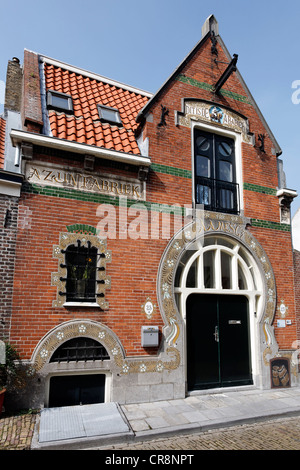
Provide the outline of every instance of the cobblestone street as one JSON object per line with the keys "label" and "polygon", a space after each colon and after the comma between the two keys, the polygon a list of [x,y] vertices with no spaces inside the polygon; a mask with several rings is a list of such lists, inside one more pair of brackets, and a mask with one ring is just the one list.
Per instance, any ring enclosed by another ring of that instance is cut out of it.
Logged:
{"label": "cobblestone street", "polygon": [[[91,448],[88,450],[124,450],[128,451],[133,450],[143,450],[147,451],[164,450],[178,451],[185,450],[300,450],[300,416],[282,418],[242,425],[221,428],[203,432],[169,437],[119,445]],[[34,415],[25,415],[16,417],[0,418],[0,450],[30,450],[31,443],[36,416]]]}
{"label": "cobblestone street", "polygon": [[31,443],[33,435],[36,418],[36,414],[28,414],[24,415],[7,417],[0,417],[0,450],[30,450]]}
{"label": "cobblestone street", "polygon": [[173,451],[178,450],[300,450],[300,417],[296,417],[275,419],[258,423],[248,424],[226,428],[212,430],[201,433],[177,436],[152,440],[133,444],[134,443],[98,448],[104,450],[169,450]]}

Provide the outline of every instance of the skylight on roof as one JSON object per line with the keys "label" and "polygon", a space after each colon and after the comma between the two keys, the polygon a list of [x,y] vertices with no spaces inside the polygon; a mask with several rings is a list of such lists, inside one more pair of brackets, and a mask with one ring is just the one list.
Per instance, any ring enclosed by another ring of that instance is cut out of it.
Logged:
{"label": "skylight on roof", "polygon": [[122,123],[121,118],[118,109],[98,104],[98,109],[100,120],[103,122],[120,126],[122,126]]}
{"label": "skylight on roof", "polygon": [[47,104],[48,108],[51,108],[67,112],[73,112],[73,105],[72,98],[71,96],[64,93],[57,92],[55,91],[49,90],[47,94]]}

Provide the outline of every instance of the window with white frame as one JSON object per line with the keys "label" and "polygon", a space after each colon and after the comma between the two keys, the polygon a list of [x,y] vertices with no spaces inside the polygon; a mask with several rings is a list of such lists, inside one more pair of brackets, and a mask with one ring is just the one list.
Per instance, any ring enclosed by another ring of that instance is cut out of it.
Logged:
{"label": "window with white frame", "polygon": [[187,250],[181,258],[176,271],[174,285],[174,291],[177,305],[182,314],[184,311],[184,307],[187,296],[192,293],[210,293],[237,294],[251,296],[255,305],[259,303],[262,296],[263,290],[261,278],[256,264],[252,256],[239,242],[232,238],[220,236],[209,236],[204,238],[203,245],[197,249]]}
{"label": "window with white frame", "polygon": [[235,142],[233,138],[205,131],[202,129],[194,128],[194,147],[195,203],[199,205],[203,205],[205,210],[208,210],[235,214],[239,212],[239,187],[236,181],[236,169]]}

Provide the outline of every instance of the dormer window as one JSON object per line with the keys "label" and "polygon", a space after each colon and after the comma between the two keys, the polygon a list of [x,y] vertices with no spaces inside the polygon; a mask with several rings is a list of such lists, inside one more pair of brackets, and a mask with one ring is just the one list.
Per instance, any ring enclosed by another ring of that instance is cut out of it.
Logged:
{"label": "dormer window", "polygon": [[98,105],[98,109],[99,115],[101,122],[115,125],[122,126],[122,123],[120,115],[118,109],[102,105]]}
{"label": "dormer window", "polygon": [[49,90],[47,94],[47,104],[48,108],[71,113],[73,112],[73,105],[72,98],[71,96],[64,93],[57,92],[55,91]]}

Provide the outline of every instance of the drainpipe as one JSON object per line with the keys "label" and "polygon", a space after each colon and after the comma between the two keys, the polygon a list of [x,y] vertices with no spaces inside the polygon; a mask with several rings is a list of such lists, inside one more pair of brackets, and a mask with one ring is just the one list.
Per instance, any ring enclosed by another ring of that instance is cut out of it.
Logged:
{"label": "drainpipe", "polygon": [[20,147],[21,147],[19,143],[16,145],[15,154],[15,161],[14,163],[16,167],[19,167],[20,165],[20,160],[21,152]]}

